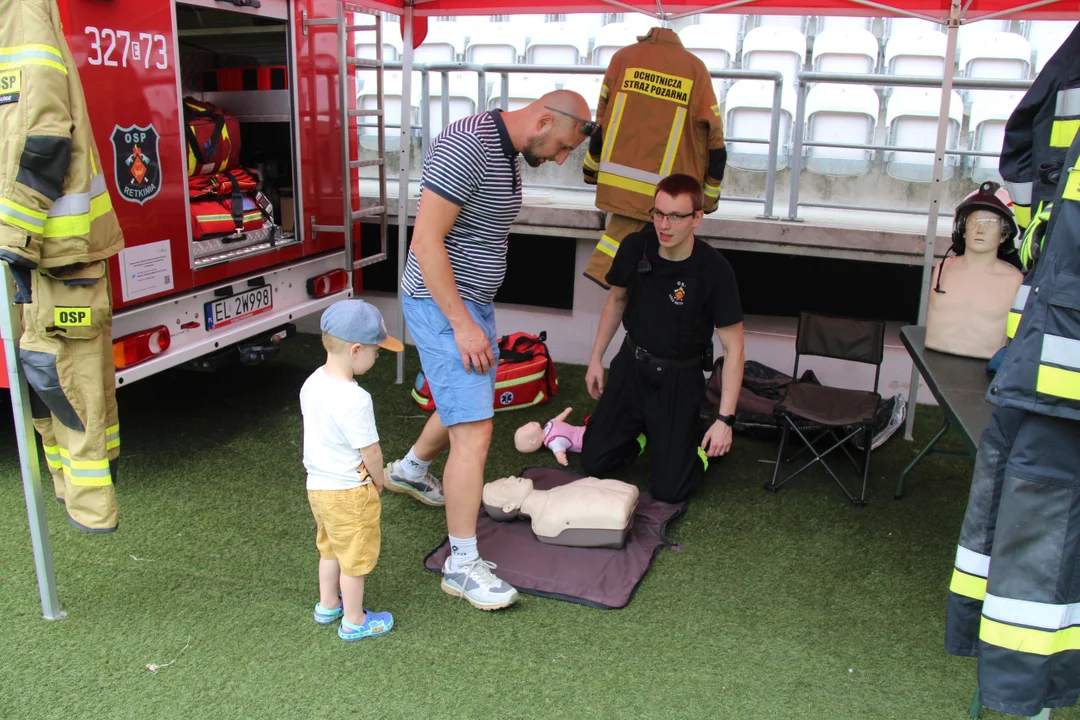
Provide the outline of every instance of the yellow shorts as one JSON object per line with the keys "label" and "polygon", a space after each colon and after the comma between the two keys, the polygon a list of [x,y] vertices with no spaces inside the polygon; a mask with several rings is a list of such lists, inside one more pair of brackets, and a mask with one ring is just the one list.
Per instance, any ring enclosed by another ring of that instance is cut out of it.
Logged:
{"label": "yellow shorts", "polygon": [[375,567],[380,551],[380,526],[381,504],[380,496],[371,482],[358,487],[345,490],[308,490],[309,503],[316,522],[317,532],[316,543],[322,559],[338,559],[342,574],[358,577],[366,575]]}

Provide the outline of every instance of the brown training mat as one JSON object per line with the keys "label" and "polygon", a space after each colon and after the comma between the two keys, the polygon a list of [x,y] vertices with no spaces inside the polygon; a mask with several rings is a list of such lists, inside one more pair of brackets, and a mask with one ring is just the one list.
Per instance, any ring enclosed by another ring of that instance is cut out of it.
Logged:
{"label": "brown training mat", "polygon": [[[648,570],[654,556],[662,547],[677,547],[666,541],[665,532],[667,524],[685,511],[686,503],[670,504],[654,500],[648,492],[642,491],[633,518],[633,524],[623,549],[565,547],[543,543],[536,539],[529,520],[522,518],[509,522],[494,521],[481,508],[477,529],[478,548],[482,559],[498,564],[495,574],[524,593],[574,602],[601,609],[618,609],[626,606]],[[535,467],[524,470],[520,475],[533,479],[535,489],[547,490],[583,477],[577,473],[560,469]],[[425,558],[425,568],[439,574],[449,553],[449,542],[445,540]]]}

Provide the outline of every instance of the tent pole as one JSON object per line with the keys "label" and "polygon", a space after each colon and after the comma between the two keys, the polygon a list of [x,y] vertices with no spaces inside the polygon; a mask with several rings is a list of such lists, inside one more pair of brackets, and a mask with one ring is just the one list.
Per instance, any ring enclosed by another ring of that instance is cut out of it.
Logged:
{"label": "tent pole", "polygon": [[5,356],[17,445],[34,560],[43,617],[50,620],[62,619],[66,614],[60,609],[54,572],[52,554],[40,474],[39,458],[29,403],[29,390],[18,359],[18,343],[22,333],[21,308],[13,304],[12,279],[5,263],[0,266],[0,328]]}
{"label": "tent pole", "polygon": [[[924,247],[923,270],[919,305],[918,324],[925,325],[926,321],[939,217],[946,144],[950,117],[954,70],[956,63],[957,34],[961,13],[960,0],[951,0],[947,39],[946,61],[942,87],[935,160]],[[912,440],[920,374],[913,362],[910,383],[908,410],[905,431],[905,439]]]}
{"label": "tent pole", "polygon": [[[404,344],[406,331],[404,314],[400,299],[400,280],[404,272],[407,256],[409,180],[412,120],[411,109],[411,79],[413,60],[413,30],[414,8],[412,2],[406,0],[402,20],[403,59],[402,70],[402,93],[399,148],[398,206],[397,217],[398,241],[397,274],[399,281],[398,312],[400,312],[398,326],[398,337]],[[404,382],[404,353],[396,353],[397,366],[396,383],[400,385]]]}

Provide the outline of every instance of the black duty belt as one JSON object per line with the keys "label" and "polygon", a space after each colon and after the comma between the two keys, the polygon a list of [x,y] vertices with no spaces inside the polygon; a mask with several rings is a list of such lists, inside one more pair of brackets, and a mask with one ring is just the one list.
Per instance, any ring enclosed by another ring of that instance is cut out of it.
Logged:
{"label": "black duty belt", "polygon": [[688,358],[673,359],[658,357],[637,346],[626,336],[624,340],[624,345],[636,360],[643,362],[658,370],[671,369],[700,368],[702,363],[702,357],[700,353]]}

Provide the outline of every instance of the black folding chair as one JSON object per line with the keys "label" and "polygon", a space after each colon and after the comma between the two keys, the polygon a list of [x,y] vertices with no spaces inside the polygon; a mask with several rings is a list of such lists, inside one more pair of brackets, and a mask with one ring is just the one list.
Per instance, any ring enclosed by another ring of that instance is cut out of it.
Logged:
{"label": "black folding chair", "polygon": [[[844,389],[794,381],[788,385],[786,396],[776,407],[775,414],[782,429],[781,441],[771,481],[764,487],[774,493],[796,476],[818,462],[828,471],[853,505],[864,506],[872,445],[873,421],[881,399],[878,390],[884,346],[885,322],[869,321],[825,316],[803,312],[799,316],[793,377],[797,377],[801,355],[813,355],[875,365],[874,391]],[[842,450],[862,476],[862,492],[857,498],[852,494],[824,460],[825,456],[837,449]],[[781,463],[793,460],[807,450],[815,457],[782,481],[777,482]],[[860,433],[864,433],[865,455],[860,465],[845,446]],[[785,461],[783,455],[792,429],[807,446]],[[812,432],[798,428],[795,419],[807,420],[820,426],[820,433],[811,440],[806,436]],[[827,438],[832,444],[823,452],[818,452],[817,445]]]}

